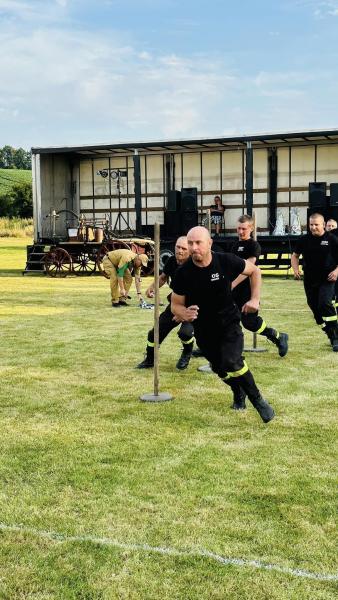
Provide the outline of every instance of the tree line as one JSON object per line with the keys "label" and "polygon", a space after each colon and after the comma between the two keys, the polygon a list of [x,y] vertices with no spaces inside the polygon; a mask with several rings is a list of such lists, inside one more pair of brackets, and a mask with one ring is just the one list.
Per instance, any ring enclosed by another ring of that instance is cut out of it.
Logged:
{"label": "tree line", "polygon": [[31,170],[31,153],[21,148],[16,149],[8,145],[4,145],[0,150],[0,168],[5,169],[16,169]]}
{"label": "tree line", "polygon": [[[0,194],[0,217],[9,217],[30,218],[33,214],[32,191],[32,186],[30,182],[24,181],[19,181],[19,177],[15,178],[12,173],[7,175],[3,171],[0,175],[0,183],[4,186]],[[31,170],[31,153],[21,148],[16,149],[9,145],[5,145],[0,150],[0,169]]]}

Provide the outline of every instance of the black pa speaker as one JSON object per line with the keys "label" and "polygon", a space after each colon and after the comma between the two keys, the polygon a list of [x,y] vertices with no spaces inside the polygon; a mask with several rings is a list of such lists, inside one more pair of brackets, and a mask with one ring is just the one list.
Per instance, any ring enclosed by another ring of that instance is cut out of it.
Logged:
{"label": "black pa speaker", "polygon": [[333,219],[337,221],[338,224],[338,205],[334,206],[332,206],[327,209],[326,214],[326,220]]}
{"label": "black pa speaker", "polygon": [[181,192],[176,190],[169,190],[167,210],[170,211],[179,211],[181,206]]}
{"label": "black pa speaker", "polygon": [[309,205],[310,209],[321,207],[323,209],[327,208],[326,189],[326,182],[309,182]]}
{"label": "black pa speaker", "polygon": [[167,237],[177,237],[182,235],[182,221],[180,212],[170,211],[164,211],[164,221],[165,233]]}
{"label": "black pa speaker", "polygon": [[181,209],[183,212],[196,211],[197,211],[197,188],[182,188],[181,193]]}
{"label": "black pa speaker", "polygon": [[331,183],[330,186],[330,197],[329,206],[332,207],[338,207],[338,183]]}
{"label": "black pa speaker", "polygon": [[186,235],[190,229],[198,225],[198,212],[199,211],[195,210],[193,211],[189,211],[181,212],[181,225],[182,235]]}

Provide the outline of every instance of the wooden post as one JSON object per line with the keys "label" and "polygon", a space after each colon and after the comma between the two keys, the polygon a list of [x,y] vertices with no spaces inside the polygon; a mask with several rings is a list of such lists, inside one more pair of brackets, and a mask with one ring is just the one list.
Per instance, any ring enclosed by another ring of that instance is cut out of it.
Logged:
{"label": "wooden post", "polygon": [[155,254],[154,266],[155,280],[154,291],[155,289],[154,323],[154,395],[158,396],[159,390],[159,259],[160,237],[160,228],[159,223],[155,223],[154,228]]}
{"label": "wooden post", "polygon": [[154,390],[153,394],[145,394],[140,396],[140,400],[146,402],[164,402],[172,399],[171,395],[165,392],[159,393],[159,308],[160,304],[159,285],[159,274],[160,240],[160,227],[159,223],[155,223],[154,228],[155,253],[154,262],[155,275],[154,284],[155,299],[154,314]]}

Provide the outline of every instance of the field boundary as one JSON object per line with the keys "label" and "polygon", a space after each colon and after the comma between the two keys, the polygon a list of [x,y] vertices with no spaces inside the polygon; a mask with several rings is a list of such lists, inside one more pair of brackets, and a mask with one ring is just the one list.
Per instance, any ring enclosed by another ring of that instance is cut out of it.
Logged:
{"label": "field boundary", "polygon": [[285,567],[275,564],[265,563],[258,559],[253,560],[240,558],[225,557],[205,549],[180,549],[167,547],[153,546],[146,544],[130,543],[120,542],[111,538],[101,537],[97,537],[89,535],[78,535],[69,536],[64,534],[48,531],[39,530],[19,525],[9,525],[4,523],[0,523],[0,531],[17,532],[55,541],[61,542],[90,543],[106,546],[112,546],[124,550],[148,552],[157,554],[187,558],[188,557],[207,558],[225,566],[248,567],[264,570],[274,571],[288,575],[320,581],[338,581],[338,574],[322,573],[313,572],[301,569],[294,569],[289,567]]}

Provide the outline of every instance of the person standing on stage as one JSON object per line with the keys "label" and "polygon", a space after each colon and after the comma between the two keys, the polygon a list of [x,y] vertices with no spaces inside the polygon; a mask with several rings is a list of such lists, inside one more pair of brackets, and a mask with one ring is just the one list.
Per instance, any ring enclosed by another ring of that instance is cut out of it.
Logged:
{"label": "person standing on stage", "polygon": [[[159,318],[159,343],[161,343],[174,328],[179,326],[178,334],[183,346],[182,353],[176,365],[176,369],[183,370],[187,368],[192,354],[194,339],[194,329],[191,322],[184,322],[180,323],[174,319],[174,316],[171,311],[170,300],[171,293],[168,297],[169,303],[165,310],[161,314]],[[188,245],[186,236],[182,236],[177,239],[175,246],[175,256],[171,256],[167,261],[159,278],[159,287],[162,287],[167,282],[171,288],[173,278],[179,266],[184,264],[189,257]],[[138,364],[137,368],[142,369],[154,367],[154,328],[148,332],[148,340],[146,348],[146,355],[144,360]],[[154,297],[154,282],[146,289],[146,296],[150,298]]]}
{"label": "person standing on stage", "polygon": [[198,226],[191,229],[187,235],[190,257],[175,274],[171,302],[172,312],[181,321],[193,322],[196,340],[200,349],[211,365],[213,371],[232,389],[234,403],[233,407],[238,410],[246,407],[244,401],[247,396],[266,424],[275,417],[274,409],[264,400],[242,355],[243,349],[243,334],[240,323],[240,313],[231,295],[231,282],[242,273],[251,279],[251,297],[241,310],[246,313],[258,311],[260,295],[261,277],[260,270],[253,264],[229,253],[219,254],[211,252],[212,242],[209,231],[203,227]]}
{"label": "person standing on stage", "polygon": [[303,256],[304,287],[308,305],[313,313],[316,322],[328,336],[334,352],[338,352],[338,336],[337,315],[334,304],[335,284],[338,277],[338,239],[333,234],[325,231],[325,223],[323,215],[314,212],[309,219],[309,233],[305,235],[298,241],[291,258],[291,263],[296,279],[300,279],[299,258]]}
{"label": "person standing on stage", "polygon": [[[238,240],[234,241],[230,246],[230,251],[236,255],[252,263],[257,265],[261,252],[261,248],[258,242],[251,238],[254,227],[254,222],[252,217],[248,215],[243,215],[238,219],[237,228]],[[279,356],[284,357],[288,351],[288,333],[281,333],[267,325],[267,324],[257,312],[246,313],[241,311],[241,319],[243,327],[252,332],[264,336],[278,347]],[[250,280],[244,275],[240,274],[232,283],[232,295],[240,311],[251,296]]]}

